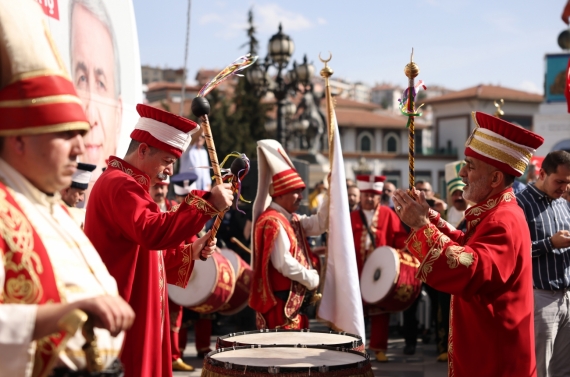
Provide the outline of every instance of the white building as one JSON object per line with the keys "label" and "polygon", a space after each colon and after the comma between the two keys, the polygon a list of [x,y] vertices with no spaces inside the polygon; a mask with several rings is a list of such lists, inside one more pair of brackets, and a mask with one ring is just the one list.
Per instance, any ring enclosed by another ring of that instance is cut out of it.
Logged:
{"label": "white building", "polygon": [[425,104],[432,107],[433,114],[434,149],[440,153],[456,153],[459,159],[464,159],[464,146],[465,142],[475,126],[471,115],[472,111],[479,111],[492,114],[496,113],[495,101],[504,100],[505,104],[501,107],[505,114],[502,118],[535,132],[533,117],[538,111],[539,106],[542,101],[542,95],[511,89],[499,86],[485,85],[480,85],[444,95],[424,100]]}

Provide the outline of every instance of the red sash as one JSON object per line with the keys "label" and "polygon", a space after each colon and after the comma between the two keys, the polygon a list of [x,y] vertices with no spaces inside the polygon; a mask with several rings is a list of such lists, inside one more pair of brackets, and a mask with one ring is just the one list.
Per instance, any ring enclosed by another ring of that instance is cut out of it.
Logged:
{"label": "red sash", "polygon": [[[50,260],[44,245],[6,186],[0,182],[0,251],[4,259],[5,281],[0,299],[0,304],[34,304],[57,303],[61,302]],[[33,377],[40,377],[47,376],[58,357],[60,350],[65,344],[66,334],[62,331],[38,340],[34,362]]]}

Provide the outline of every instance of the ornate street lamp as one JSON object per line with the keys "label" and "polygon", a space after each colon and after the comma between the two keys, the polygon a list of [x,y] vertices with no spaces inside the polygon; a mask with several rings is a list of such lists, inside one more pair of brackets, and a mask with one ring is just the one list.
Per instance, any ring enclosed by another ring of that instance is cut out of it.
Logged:
{"label": "ornate street lamp", "polygon": [[[268,46],[268,54],[263,63],[257,64],[249,68],[246,72],[246,78],[260,96],[264,95],[268,92],[273,93],[277,103],[276,139],[286,148],[286,124],[287,110],[290,112],[291,108],[287,109],[287,97],[294,94],[298,91],[303,90],[309,85],[314,72],[314,67],[308,63],[305,55],[302,65],[297,65],[294,61],[292,70],[284,72],[289,62],[294,51],[294,42],[289,36],[283,33],[281,23],[277,33],[270,38]],[[278,70],[274,81],[268,74],[268,69],[273,66]]]}

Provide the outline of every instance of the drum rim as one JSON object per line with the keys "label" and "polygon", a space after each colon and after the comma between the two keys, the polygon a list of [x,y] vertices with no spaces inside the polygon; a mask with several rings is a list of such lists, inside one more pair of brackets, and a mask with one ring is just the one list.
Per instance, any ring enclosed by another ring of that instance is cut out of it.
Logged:
{"label": "drum rim", "polygon": [[[287,329],[263,329],[259,330],[255,330],[232,333],[222,336],[218,336],[216,343],[217,348],[228,348],[236,346],[241,347],[245,346],[249,348],[253,345],[257,346],[259,344],[237,342],[231,341],[231,337],[264,333],[298,333],[302,332],[307,333],[324,334],[343,335],[352,337],[356,340],[339,343],[306,345],[309,346],[314,346],[349,349],[354,349],[363,346],[362,337],[358,335],[340,331],[312,331],[308,329],[295,330]],[[271,344],[271,346],[295,346],[295,344]],[[267,343],[265,346],[269,346]]]}
{"label": "drum rim", "polygon": [[[242,346],[228,347],[215,350],[209,353],[205,357],[204,362],[218,368],[222,368],[231,370],[235,370],[234,366],[245,369],[250,372],[256,372],[274,374],[282,371],[287,373],[318,372],[341,371],[347,369],[351,369],[356,368],[360,369],[371,365],[370,360],[370,354],[360,352],[345,348],[338,347],[307,345],[299,345],[260,345]],[[296,367],[254,366],[234,363],[217,360],[212,358],[216,354],[235,350],[256,349],[259,348],[302,348],[321,349],[349,353],[360,356],[364,359],[358,362],[332,366],[328,366],[324,365],[308,367]],[[327,370],[322,370],[324,366]]]}
{"label": "drum rim", "polygon": [[[216,271],[220,271],[220,261],[216,258],[220,257],[223,258],[221,262],[225,261],[229,267],[229,270],[233,273],[234,281],[232,288],[229,294],[227,299],[223,302],[221,306],[225,305],[230,300],[234,293],[235,289],[235,284],[236,278],[235,273],[233,267],[228,259],[221,253],[213,253],[211,259],[216,267]],[[220,279],[220,275],[219,273],[215,275],[215,280],[214,284],[210,290],[208,296],[200,302],[196,304],[190,305],[180,305],[191,310],[198,308],[205,304],[211,299],[213,294],[216,290]],[[216,312],[218,308],[215,308],[216,310],[205,312],[197,311],[202,314],[207,314]],[[174,299],[173,301],[178,304]]]}
{"label": "drum rim", "polygon": [[310,333],[324,334],[347,335],[356,338],[362,342],[362,337],[359,335],[346,332],[342,331],[332,331],[334,330],[327,331],[304,329],[297,330],[291,329],[260,329],[256,330],[246,331],[232,333],[222,336],[217,337],[220,339],[232,338],[230,337],[238,336],[254,334],[263,333],[275,333],[284,332],[299,333],[303,332]]}

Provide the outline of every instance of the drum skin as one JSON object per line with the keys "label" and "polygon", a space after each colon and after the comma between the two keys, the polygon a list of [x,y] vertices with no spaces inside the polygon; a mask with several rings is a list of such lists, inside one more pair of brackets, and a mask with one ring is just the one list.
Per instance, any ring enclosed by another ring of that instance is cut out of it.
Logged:
{"label": "drum skin", "polygon": [[[374,314],[377,312],[398,312],[406,310],[417,298],[421,291],[421,281],[415,277],[420,263],[417,259],[407,252],[402,250],[397,250],[384,246],[373,251],[378,253],[378,249],[384,249],[380,252],[392,251],[399,260],[399,271],[396,271],[396,277],[386,295],[376,302],[369,302],[365,301],[369,314]],[[366,266],[368,259],[363,270],[363,274],[361,278],[361,288],[366,282],[364,274],[366,270]]]}
{"label": "drum skin", "polygon": [[337,349],[332,347],[314,346],[268,346],[260,346],[236,347],[220,349],[211,352],[205,357],[201,377],[210,377],[255,376],[255,377],[270,376],[297,377],[303,376],[324,377],[374,377],[369,355],[345,349]]}
{"label": "drum skin", "polygon": [[[210,287],[202,288],[209,290],[206,292],[201,292],[205,298],[200,302],[189,304],[184,296],[185,293],[191,294],[195,288],[192,283],[192,277],[188,286],[184,289],[169,286],[169,296],[172,301],[196,312],[203,314],[208,314],[216,312],[229,301],[234,291],[235,283],[235,275],[232,267],[228,259],[218,252],[214,252],[211,257],[212,261],[203,262],[197,261],[194,268],[193,275],[200,267],[200,263],[214,263],[215,276]],[[194,278],[199,279],[199,277]]]}
{"label": "drum skin", "polygon": [[314,346],[322,346],[347,349],[359,352],[364,353],[365,349],[360,336],[342,332],[329,331],[331,332],[303,330],[264,329],[258,330],[228,334],[217,338],[216,345],[216,349],[225,348],[230,348],[236,346],[269,345],[285,345],[289,346],[298,344]]}
{"label": "drum skin", "polygon": [[[227,256],[227,259],[233,258],[237,258],[237,269],[234,269],[236,280],[234,292],[229,301],[219,309],[219,313],[223,315],[232,315],[237,313],[247,306],[249,298],[251,284],[253,276],[253,272],[249,264],[248,264],[235,252],[229,249],[222,249],[222,253]],[[233,253],[229,256],[225,253]]]}

